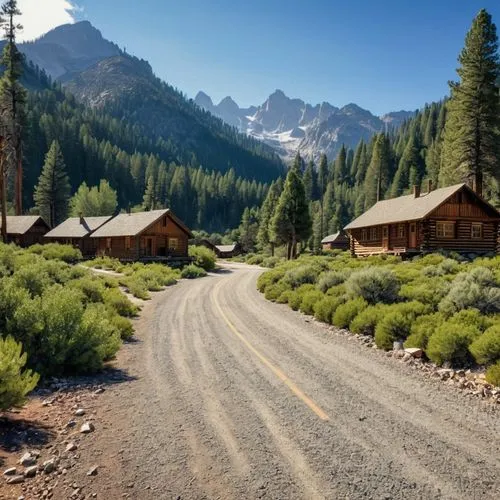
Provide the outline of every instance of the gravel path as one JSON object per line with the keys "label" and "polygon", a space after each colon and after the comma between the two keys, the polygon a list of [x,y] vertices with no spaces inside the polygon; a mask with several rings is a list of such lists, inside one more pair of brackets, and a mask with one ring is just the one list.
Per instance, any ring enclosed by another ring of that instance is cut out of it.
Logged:
{"label": "gravel path", "polygon": [[184,281],[157,295],[147,304],[137,325],[139,342],[125,347],[118,362],[136,379],[110,388],[102,397],[102,413],[97,420],[94,446],[81,453],[92,454],[101,471],[94,479],[104,498],[132,498],[231,499],[340,498],[407,499],[421,498],[472,499],[497,499],[500,491],[500,414],[489,405],[461,396],[458,391],[422,378],[392,359],[341,336],[334,336],[328,329],[285,307],[267,302],[255,289],[259,268],[230,263],[223,272],[193,281]]}

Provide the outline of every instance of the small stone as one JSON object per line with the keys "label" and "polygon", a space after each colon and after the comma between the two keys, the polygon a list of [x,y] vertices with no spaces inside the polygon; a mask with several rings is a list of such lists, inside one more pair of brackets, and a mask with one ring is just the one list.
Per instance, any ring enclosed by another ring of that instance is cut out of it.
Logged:
{"label": "small stone", "polygon": [[28,467],[36,464],[36,457],[34,457],[31,453],[27,452],[21,458],[19,462],[22,465],[26,467]]}
{"label": "small stone", "polygon": [[73,442],[71,442],[67,444],[65,451],[67,452],[71,452],[77,450],[78,446]]}
{"label": "small stone", "polygon": [[85,414],[85,410],[80,408],[76,410],[75,413],[76,416],[84,416]]}
{"label": "small stone", "polygon": [[6,469],[3,474],[5,476],[11,476],[16,475],[17,471],[16,467],[13,467]]}
{"label": "small stone", "polygon": [[407,348],[406,347],[405,352],[411,355],[412,357],[417,358],[421,358],[423,354],[423,350],[419,348]]}
{"label": "small stone", "polygon": [[95,429],[94,424],[90,422],[86,422],[81,426],[80,431],[81,433],[85,433],[84,434],[93,432]]}
{"label": "small stone", "polygon": [[12,476],[7,480],[7,484],[19,484],[24,482],[25,480],[24,476],[22,475],[14,475],[16,476]]}
{"label": "small stone", "polygon": [[72,428],[76,426],[77,422],[75,420],[71,420],[66,424],[66,428]]}
{"label": "small stone", "polygon": [[38,468],[35,464],[34,466],[27,467],[24,472],[24,476],[27,478],[30,478],[35,477],[37,472]]}
{"label": "small stone", "polygon": [[87,473],[87,476],[93,476],[97,475],[98,468],[99,467],[95,465],[91,467]]}
{"label": "small stone", "polygon": [[93,394],[97,395],[101,394],[106,391],[105,390],[104,388],[99,388],[93,392],[95,393]]}
{"label": "small stone", "polygon": [[43,469],[45,474],[51,474],[56,468],[55,460],[52,459],[52,460],[45,461],[43,465]]}

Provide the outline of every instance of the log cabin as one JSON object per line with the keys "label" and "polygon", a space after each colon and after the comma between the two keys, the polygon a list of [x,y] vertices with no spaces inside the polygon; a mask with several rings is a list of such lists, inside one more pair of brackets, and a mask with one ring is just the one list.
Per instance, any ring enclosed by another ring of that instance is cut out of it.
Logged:
{"label": "log cabin", "polygon": [[222,258],[229,258],[234,257],[239,255],[243,252],[239,243],[234,243],[230,245],[215,245],[216,250],[215,250],[217,257]]}
{"label": "log cabin", "polygon": [[[21,215],[19,216],[7,216],[6,220],[7,234],[7,243],[14,243],[22,247],[27,247],[35,244],[39,244],[43,243],[44,235],[51,229],[41,216]],[[2,223],[0,218],[0,229]]]}
{"label": "log cabin", "polygon": [[104,224],[110,220],[113,216],[105,216],[85,217],[81,216],[67,219],[46,234],[44,238],[46,242],[55,242],[63,244],[68,244],[80,249],[84,257],[90,258],[96,255],[97,247],[97,240],[91,239],[90,236],[92,234]]}
{"label": "log cabin", "polygon": [[327,236],[321,240],[322,250],[330,250],[334,249],[347,250],[349,247],[349,238],[343,230],[338,232]]}
{"label": "log cabin", "polygon": [[362,256],[385,253],[400,255],[445,250],[461,253],[483,254],[497,252],[498,248],[498,233],[500,217],[498,210],[484,200],[465,184],[459,184],[452,186],[433,190],[430,182],[428,192],[421,194],[419,186],[414,187],[413,194],[391,199],[380,201],[345,227],[350,237],[350,249],[353,256]]}
{"label": "log cabin", "polygon": [[191,231],[168,209],[131,213],[122,213],[113,218],[96,230],[90,237],[97,242],[97,256],[108,256],[127,261],[171,261],[186,262],[190,260],[188,256],[188,240],[193,237]]}

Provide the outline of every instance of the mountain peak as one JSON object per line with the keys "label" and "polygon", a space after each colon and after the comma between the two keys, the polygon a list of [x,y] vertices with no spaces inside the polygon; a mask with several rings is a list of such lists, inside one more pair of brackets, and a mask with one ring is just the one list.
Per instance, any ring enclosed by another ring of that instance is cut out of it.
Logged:
{"label": "mountain peak", "polygon": [[194,102],[201,107],[207,110],[212,110],[214,106],[213,103],[212,99],[206,93],[202,91],[199,91],[195,97]]}

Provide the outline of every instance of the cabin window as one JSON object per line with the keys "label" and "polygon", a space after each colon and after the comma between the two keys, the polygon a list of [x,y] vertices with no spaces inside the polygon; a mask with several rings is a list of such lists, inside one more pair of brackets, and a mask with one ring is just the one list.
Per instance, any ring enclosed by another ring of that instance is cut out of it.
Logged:
{"label": "cabin window", "polygon": [[174,251],[178,249],[178,238],[169,238],[168,241],[168,246],[169,250],[173,250]]}
{"label": "cabin window", "polygon": [[127,251],[130,250],[131,246],[131,240],[130,236],[126,236],[125,239],[125,247]]}
{"label": "cabin window", "polygon": [[362,229],[361,234],[361,241],[366,241],[367,239],[367,231],[366,229]]}
{"label": "cabin window", "polygon": [[162,226],[165,227],[167,226],[167,218],[165,215],[162,219]]}
{"label": "cabin window", "polygon": [[481,223],[473,223],[471,226],[471,237],[475,239],[479,239],[483,237],[483,227]]}
{"label": "cabin window", "polygon": [[398,235],[400,238],[404,238],[406,235],[406,230],[405,225],[401,224],[398,227]]}
{"label": "cabin window", "polygon": [[388,228],[387,226],[383,226],[382,232],[383,238],[387,238],[388,236]]}
{"label": "cabin window", "polygon": [[106,247],[109,251],[112,247],[112,238],[106,238]]}
{"label": "cabin window", "polygon": [[376,240],[378,236],[378,232],[377,227],[373,227],[371,228],[370,229],[370,240]]}
{"label": "cabin window", "polygon": [[437,237],[440,238],[454,238],[455,236],[455,223],[453,222],[437,222]]}

